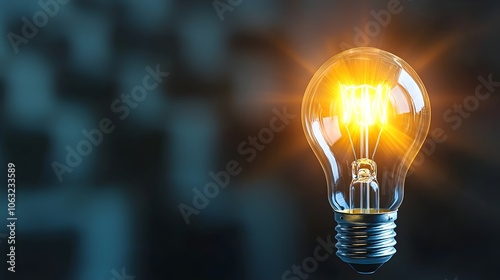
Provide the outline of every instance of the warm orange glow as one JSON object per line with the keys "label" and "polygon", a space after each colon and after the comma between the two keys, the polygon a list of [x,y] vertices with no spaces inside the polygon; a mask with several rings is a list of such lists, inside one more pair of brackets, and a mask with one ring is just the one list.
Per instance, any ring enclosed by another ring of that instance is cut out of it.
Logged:
{"label": "warm orange glow", "polygon": [[368,84],[354,85],[342,85],[341,83],[340,87],[343,115],[343,122],[347,125],[354,121],[357,124],[361,126],[368,126],[376,123],[381,124],[385,124],[387,120],[387,113],[388,99],[390,88],[388,85],[381,84],[374,86]]}

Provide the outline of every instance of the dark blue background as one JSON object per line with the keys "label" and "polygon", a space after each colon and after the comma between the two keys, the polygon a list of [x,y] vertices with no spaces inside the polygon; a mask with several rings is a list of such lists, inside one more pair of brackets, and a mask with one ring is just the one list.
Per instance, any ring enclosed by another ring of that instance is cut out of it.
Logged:
{"label": "dark blue background", "polygon": [[[500,167],[500,87],[496,87],[488,98],[473,103],[479,75],[500,82],[500,5],[493,1],[401,1],[390,20],[377,22],[374,13],[379,14],[391,1],[370,1],[222,0],[228,10],[219,15],[212,1],[126,0],[121,1],[75,0],[59,5],[59,10],[31,37],[18,44],[18,54],[8,38],[22,36],[23,16],[33,23],[33,16],[44,9],[35,1],[1,1],[0,10],[0,61],[1,173],[6,182],[7,162],[16,163],[17,195],[17,274],[6,273],[6,239],[0,239],[2,279],[109,280],[124,269],[137,280],[180,279],[236,279],[255,280],[282,279],[282,273],[313,255],[318,239],[334,234],[333,214],[327,200],[324,175],[304,137],[300,120],[300,101],[310,79],[319,66],[346,46],[375,46],[396,54],[413,66],[427,86],[433,109],[432,129],[443,129],[447,139],[439,144],[430,138],[407,180],[405,198],[397,219],[397,254],[373,276],[360,276],[334,255],[312,272],[307,279],[497,279],[500,220],[498,171]],[[225,170],[228,162],[237,161],[241,170],[215,198],[186,224],[178,208],[181,203],[192,206],[193,188],[200,190],[213,180],[208,173]],[[109,118],[115,127],[76,167],[59,181],[52,167],[55,161],[66,165],[67,146],[75,149],[85,138],[81,131],[96,129],[103,118]],[[110,106],[123,94],[129,94],[147,74],[146,66],[171,73],[122,119]],[[274,117],[273,108],[284,109],[297,116],[258,151],[242,153],[240,149],[250,148],[248,137],[257,136]],[[6,187],[1,189],[0,221],[7,221]],[[471,110],[459,115],[457,106],[466,100]],[[6,226],[0,226],[0,233],[7,234]]]}

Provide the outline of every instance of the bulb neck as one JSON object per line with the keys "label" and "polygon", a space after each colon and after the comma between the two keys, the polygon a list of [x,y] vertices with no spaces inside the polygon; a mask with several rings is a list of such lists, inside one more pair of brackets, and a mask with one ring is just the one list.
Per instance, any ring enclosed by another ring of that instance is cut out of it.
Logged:
{"label": "bulb neck", "polygon": [[337,256],[349,265],[360,274],[372,274],[381,266],[391,258],[396,252],[395,246],[396,242],[395,238],[396,234],[394,230],[396,226],[395,221],[397,218],[397,211],[376,213],[364,214],[354,214],[335,212],[335,219],[337,223],[336,229],[337,233],[336,237],[337,241]]}

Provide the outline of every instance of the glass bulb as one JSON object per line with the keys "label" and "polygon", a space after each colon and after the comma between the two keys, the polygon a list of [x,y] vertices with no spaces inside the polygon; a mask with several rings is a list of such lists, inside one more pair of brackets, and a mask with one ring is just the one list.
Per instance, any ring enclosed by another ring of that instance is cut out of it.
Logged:
{"label": "glass bulb", "polygon": [[368,274],[373,272],[390,259],[395,252],[395,225],[396,213],[402,201],[405,178],[411,164],[423,144],[429,129],[431,116],[430,103],[425,87],[415,71],[404,61],[391,53],[375,48],[362,47],[348,50],[336,55],[326,62],[314,75],[307,88],[302,103],[302,121],[306,137],[324,171],[328,187],[328,197],[337,221],[337,255],[360,273]]}

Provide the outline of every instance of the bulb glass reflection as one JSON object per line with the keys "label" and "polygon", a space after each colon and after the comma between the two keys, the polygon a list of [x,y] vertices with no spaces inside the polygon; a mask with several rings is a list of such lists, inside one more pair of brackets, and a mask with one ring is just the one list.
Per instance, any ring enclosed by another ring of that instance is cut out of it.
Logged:
{"label": "bulb glass reflection", "polygon": [[[425,87],[416,73],[408,64],[398,57],[388,52],[373,48],[355,48],[341,53],[331,58],[316,72],[308,86],[302,102],[302,122],[307,139],[323,168],[327,180],[329,201],[336,214],[351,214],[374,215],[396,212],[402,201],[405,178],[411,164],[425,140],[430,124],[430,103]],[[363,261],[363,253],[372,252],[367,249],[356,252],[356,244],[351,244],[354,252],[352,256],[355,263],[366,263],[383,255],[378,250]]]}

